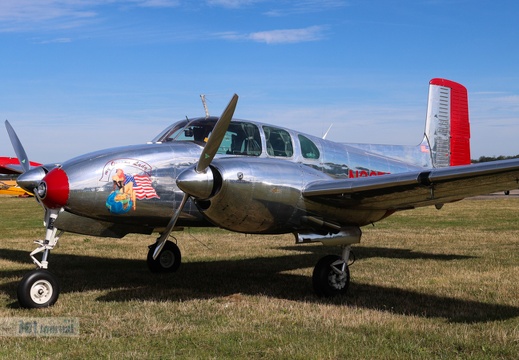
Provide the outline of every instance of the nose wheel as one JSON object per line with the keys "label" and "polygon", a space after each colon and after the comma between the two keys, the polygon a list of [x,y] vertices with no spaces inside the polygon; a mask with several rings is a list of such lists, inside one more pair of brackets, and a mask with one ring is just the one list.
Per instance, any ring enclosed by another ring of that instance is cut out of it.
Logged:
{"label": "nose wheel", "polygon": [[25,275],[22,279],[18,286],[17,295],[20,306],[24,308],[42,308],[52,306],[58,299],[60,290],[57,278],[50,272],[44,269],[37,269]]}

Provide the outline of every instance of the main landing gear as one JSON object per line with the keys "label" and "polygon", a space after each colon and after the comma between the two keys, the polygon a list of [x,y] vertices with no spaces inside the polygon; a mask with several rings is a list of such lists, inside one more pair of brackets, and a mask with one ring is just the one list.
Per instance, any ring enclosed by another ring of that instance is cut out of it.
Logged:
{"label": "main landing gear", "polygon": [[[47,270],[49,253],[57,244],[62,231],[58,234],[54,224],[60,210],[47,209],[45,213],[46,235],[45,240],[34,241],[40,246],[29,254],[38,268],[24,276],[18,286],[17,295],[20,306],[26,308],[42,308],[51,306],[59,299],[60,287],[57,277]],[[351,245],[343,245],[342,256],[328,255],[320,259],[314,269],[312,278],[314,290],[318,296],[329,297],[346,294],[350,281],[349,267],[350,263]],[[153,259],[154,252],[159,243],[158,241],[149,247],[147,262],[150,271],[157,273],[174,272],[178,269],[181,263],[181,253],[177,245],[170,241],[166,241],[157,257]],[[42,252],[41,261],[34,256]]]}
{"label": "main landing gear", "polygon": [[343,248],[342,256],[334,255],[328,255],[320,259],[314,269],[312,278],[314,291],[318,296],[325,297],[331,297],[339,295],[343,295],[347,292],[350,281],[349,263],[351,250],[351,246],[349,245]]}
{"label": "main landing gear", "polygon": [[181,263],[181,252],[176,244],[168,240],[165,242],[163,247],[158,256],[154,260],[153,256],[155,249],[158,244],[158,242],[149,246],[149,249],[147,257],[147,264],[150,271],[154,273],[158,273],[173,272],[177,271]]}

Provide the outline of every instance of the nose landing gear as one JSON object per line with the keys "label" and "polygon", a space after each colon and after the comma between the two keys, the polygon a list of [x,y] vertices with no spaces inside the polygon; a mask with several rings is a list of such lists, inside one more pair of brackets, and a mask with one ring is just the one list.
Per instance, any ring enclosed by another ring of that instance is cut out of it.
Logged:
{"label": "nose landing gear", "polygon": [[[56,245],[59,239],[61,233],[57,234],[57,228],[53,225],[60,211],[57,209],[46,209],[45,214],[46,236],[45,240],[38,240],[34,242],[39,245],[30,255],[34,263],[37,265],[38,269],[32,271],[24,276],[18,286],[17,296],[20,306],[26,308],[40,308],[52,306],[57,300],[59,296],[60,288],[57,277],[47,270],[48,266],[48,259],[50,252]],[[38,260],[35,255],[42,252],[42,259]]]}

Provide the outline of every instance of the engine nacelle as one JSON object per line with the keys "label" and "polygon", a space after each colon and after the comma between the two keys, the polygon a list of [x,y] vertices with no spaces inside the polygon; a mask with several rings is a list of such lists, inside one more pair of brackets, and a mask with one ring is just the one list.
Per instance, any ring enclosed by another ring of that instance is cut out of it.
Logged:
{"label": "engine nacelle", "polygon": [[236,232],[259,233],[269,233],[273,234],[290,232],[301,226],[301,220],[306,213],[305,204],[301,194],[302,190],[307,183],[329,177],[321,172],[304,165],[287,161],[259,158],[229,158],[214,160],[211,166],[214,177],[212,196],[205,200],[197,200],[196,204],[205,217],[216,225]]}

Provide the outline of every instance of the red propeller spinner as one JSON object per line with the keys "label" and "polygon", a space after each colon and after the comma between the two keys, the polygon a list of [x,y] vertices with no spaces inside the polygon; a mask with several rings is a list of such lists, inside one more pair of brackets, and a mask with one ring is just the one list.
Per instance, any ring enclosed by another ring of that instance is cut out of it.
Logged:
{"label": "red propeller spinner", "polygon": [[64,170],[60,168],[53,168],[42,180],[37,189],[38,196],[40,197],[44,205],[49,208],[59,208],[63,207],[67,204],[70,192],[68,176]]}

